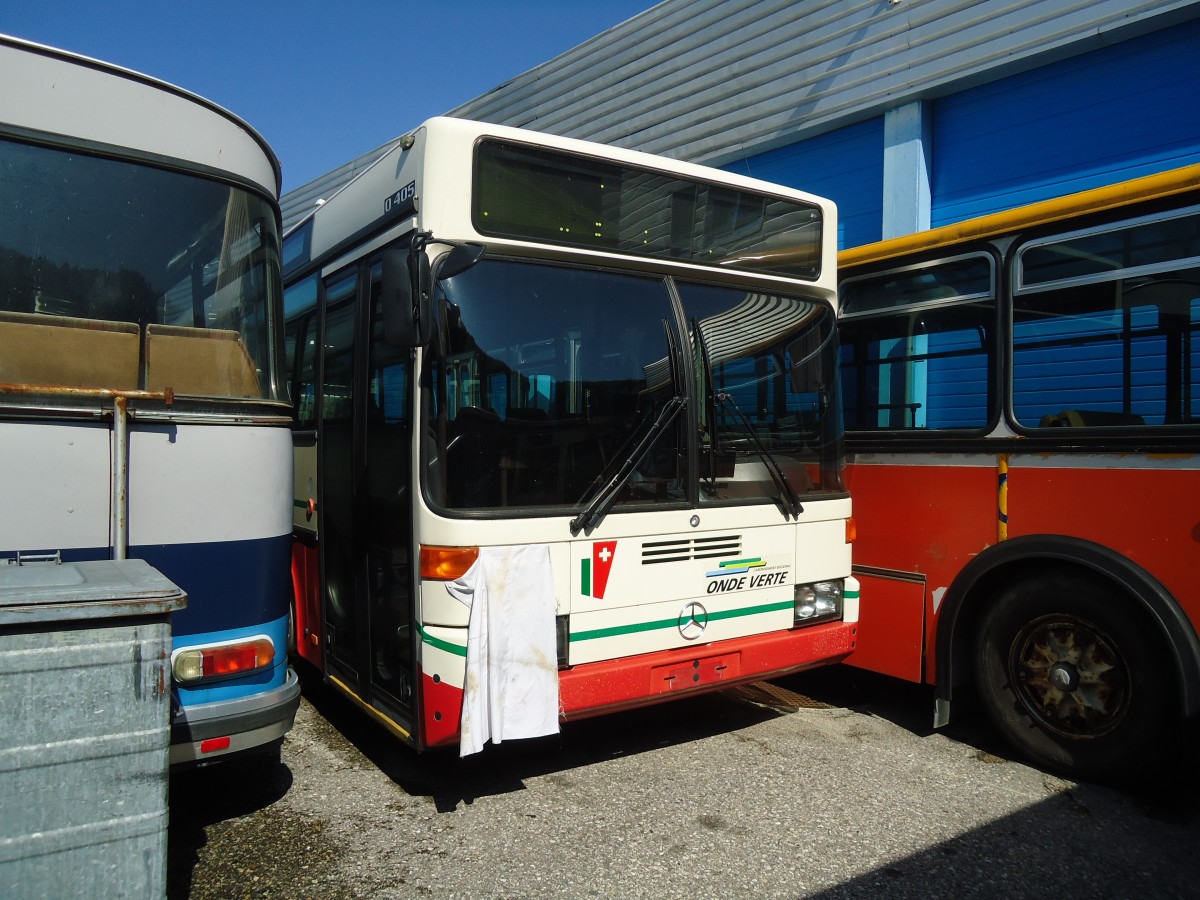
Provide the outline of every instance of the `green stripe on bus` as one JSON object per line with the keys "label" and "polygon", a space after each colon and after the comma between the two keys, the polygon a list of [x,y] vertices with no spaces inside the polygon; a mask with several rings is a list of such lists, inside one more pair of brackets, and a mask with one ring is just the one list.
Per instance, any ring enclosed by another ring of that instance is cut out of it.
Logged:
{"label": "green stripe on bus", "polygon": [[[679,623],[678,616],[676,618],[589,630],[571,634],[570,641],[572,642],[626,635],[668,628],[677,628]],[[794,602],[789,600],[736,609],[708,613],[708,622],[781,611],[794,608]]]}
{"label": "green stripe on bus", "polygon": [[437,649],[465,658],[467,653],[466,647],[449,642],[436,637],[430,634],[422,627],[418,626],[421,637],[424,642]]}

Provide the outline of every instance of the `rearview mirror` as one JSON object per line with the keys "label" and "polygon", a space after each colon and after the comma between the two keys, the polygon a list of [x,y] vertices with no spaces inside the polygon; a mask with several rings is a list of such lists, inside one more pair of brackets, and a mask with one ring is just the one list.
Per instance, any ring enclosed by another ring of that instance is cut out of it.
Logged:
{"label": "rearview mirror", "polygon": [[475,243],[464,243],[453,247],[443,259],[438,269],[437,276],[439,281],[448,279],[469,269],[479,262],[485,255],[486,249],[483,245]]}
{"label": "rearview mirror", "polygon": [[417,342],[418,332],[413,299],[413,281],[410,264],[410,254],[407,248],[391,247],[384,251],[382,263],[381,299],[385,341],[396,346],[414,346]]}
{"label": "rearview mirror", "polygon": [[382,262],[381,297],[385,341],[395,346],[420,346],[429,340],[432,328],[429,297],[430,274],[428,259],[424,254],[398,245],[384,251]]}

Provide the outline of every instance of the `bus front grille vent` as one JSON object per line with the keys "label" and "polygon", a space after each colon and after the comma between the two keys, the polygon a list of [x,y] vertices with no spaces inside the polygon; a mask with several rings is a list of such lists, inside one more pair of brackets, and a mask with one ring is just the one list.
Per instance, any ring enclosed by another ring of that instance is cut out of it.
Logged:
{"label": "bus front grille vent", "polygon": [[642,564],[647,565],[734,556],[739,556],[741,552],[740,534],[723,536],[688,538],[676,540],[648,541],[642,544]]}

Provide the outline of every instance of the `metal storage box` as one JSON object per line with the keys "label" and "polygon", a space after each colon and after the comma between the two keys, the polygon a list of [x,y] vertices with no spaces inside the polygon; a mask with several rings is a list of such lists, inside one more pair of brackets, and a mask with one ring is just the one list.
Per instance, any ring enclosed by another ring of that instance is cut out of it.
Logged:
{"label": "metal storage box", "polygon": [[165,896],[171,641],[169,612],[184,607],[187,598],[180,589],[141,559],[54,564],[0,565],[0,896],[7,898],[60,897],[150,897]]}

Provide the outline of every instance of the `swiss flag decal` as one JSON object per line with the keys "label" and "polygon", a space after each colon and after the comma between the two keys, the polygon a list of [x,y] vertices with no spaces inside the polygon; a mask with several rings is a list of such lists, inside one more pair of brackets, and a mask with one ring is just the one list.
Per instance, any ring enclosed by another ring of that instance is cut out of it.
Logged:
{"label": "swiss flag decal", "polygon": [[593,543],[592,558],[593,573],[592,596],[598,599],[603,599],[616,550],[617,541],[607,541]]}

